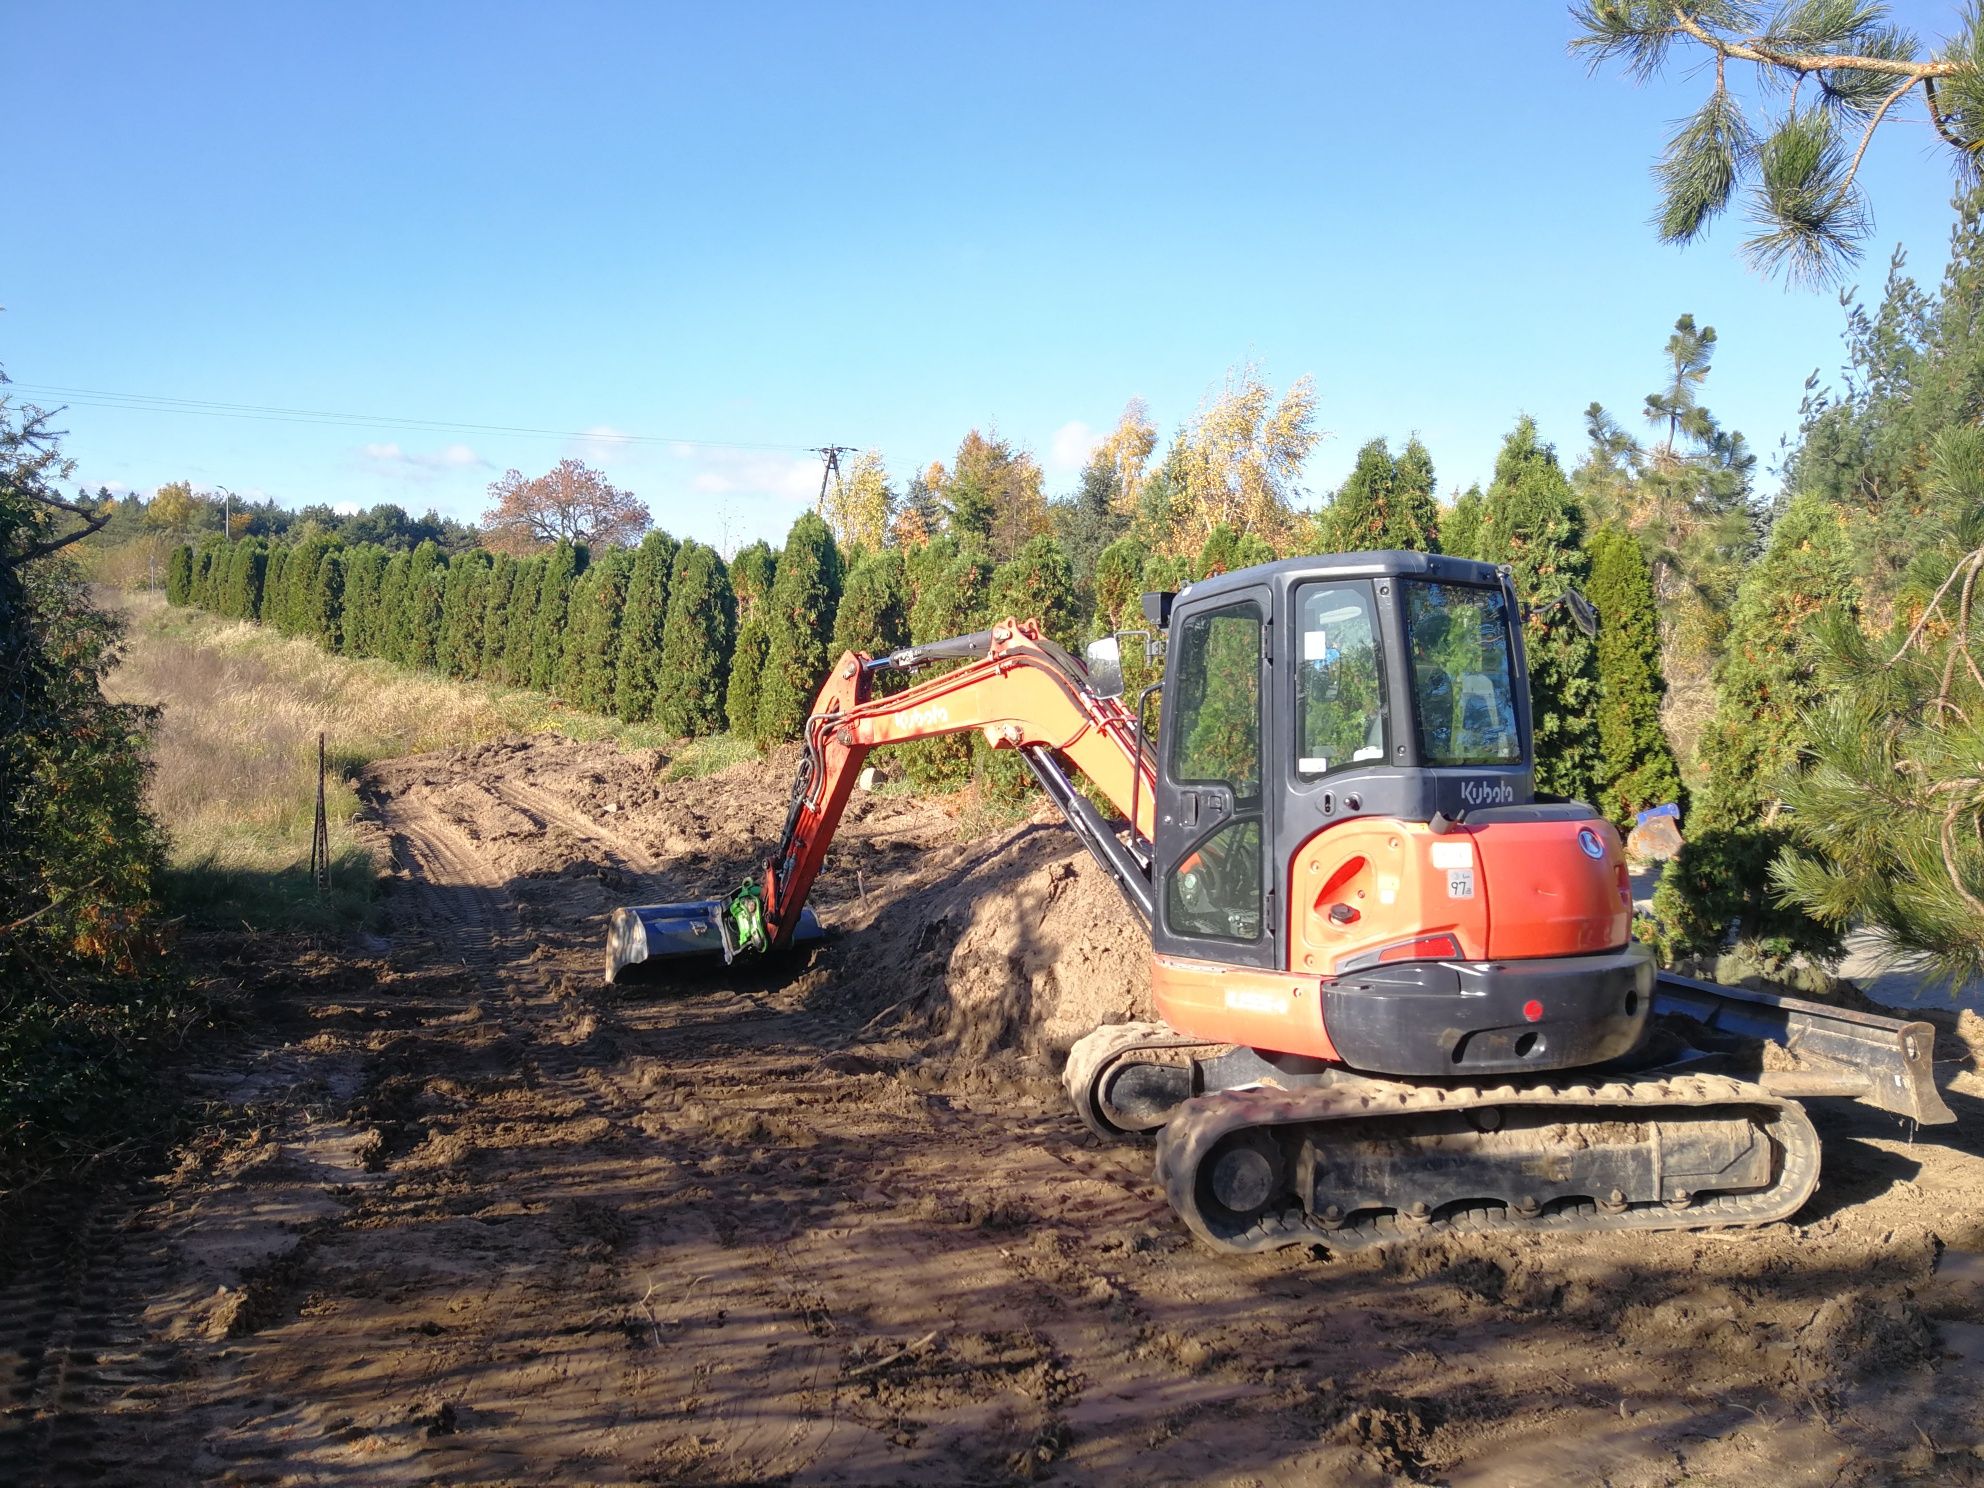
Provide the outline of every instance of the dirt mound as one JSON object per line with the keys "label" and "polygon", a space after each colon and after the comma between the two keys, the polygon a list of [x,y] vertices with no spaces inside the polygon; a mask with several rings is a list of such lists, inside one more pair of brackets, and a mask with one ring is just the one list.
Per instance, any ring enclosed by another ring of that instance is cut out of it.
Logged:
{"label": "dirt mound", "polygon": [[[916,1036],[930,1054],[976,1063],[1005,1054],[1036,1070],[1049,1070],[1074,1040],[1100,1023],[1149,1016],[1149,940],[1113,885],[1047,805],[1026,822],[965,841],[954,804],[859,792],[850,804],[810,902],[834,936],[804,971],[810,1002],[821,1010]],[[666,780],[669,755],[538,734],[381,764],[370,781],[377,803],[419,797],[481,860],[498,866],[546,943],[603,945],[606,918],[618,904],[716,896],[754,875],[784,825],[797,747],[696,780]]]}

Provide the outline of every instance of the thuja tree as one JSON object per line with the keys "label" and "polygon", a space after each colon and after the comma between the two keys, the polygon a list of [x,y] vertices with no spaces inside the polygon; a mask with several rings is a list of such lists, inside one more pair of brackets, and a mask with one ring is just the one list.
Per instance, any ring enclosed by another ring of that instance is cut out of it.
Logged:
{"label": "thuja tree", "polygon": [[268,553],[266,545],[257,539],[249,538],[236,543],[231,555],[222,612],[232,618],[254,621],[260,617],[264,577],[266,570]]}
{"label": "thuja tree", "polygon": [[369,654],[389,660],[397,659],[404,628],[404,609],[411,552],[403,550],[392,553],[383,569],[372,626],[371,647]]}
{"label": "thuja tree", "polygon": [[1679,769],[1661,724],[1661,645],[1650,567],[1638,540],[1622,526],[1607,523],[1594,530],[1588,548],[1591,564],[1588,595],[1600,614],[1597,654],[1599,711],[1599,805],[1613,821],[1629,827],[1639,809],[1682,799]]}
{"label": "thuja tree", "polygon": [[655,709],[656,722],[676,736],[698,736],[720,732],[724,725],[724,691],[735,622],[735,602],[725,564],[713,548],[688,540],[680,548],[670,577],[668,615],[665,622],[660,686]]}
{"label": "thuja tree", "polygon": [[1583,516],[1551,447],[1540,440],[1534,422],[1525,416],[1504,443],[1486,499],[1477,541],[1479,558],[1511,567],[1517,593],[1525,605],[1524,639],[1530,675],[1536,783],[1544,791],[1587,801],[1595,795],[1599,771],[1597,656],[1594,641],[1579,630],[1562,598],[1570,590],[1586,587],[1590,562],[1583,546]]}
{"label": "thuja tree", "polygon": [[348,655],[367,657],[377,655],[381,589],[388,560],[386,550],[377,544],[365,543],[346,551],[344,570],[344,610],[341,629],[342,649]]}
{"label": "thuja tree", "polygon": [[[913,641],[923,643],[970,633],[988,624],[988,604],[993,568],[982,546],[974,541],[964,545],[949,537],[933,542],[920,551],[912,567],[920,570],[920,582],[910,618]],[[904,768],[911,778],[927,788],[950,789],[963,785],[970,776],[972,755],[970,739],[954,735],[913,743],[903,750]]]}
{"label": "thuja tree", "polygon": [[587,548],[561,540],[546,554],[532,630],[528,685],[542,691],[554,691],[563,651],[564,630],[571,591],[587,561]]}
{"label": "thuja tree", "polygon": [[449,676],[472,679],[479,675],[482,635],[491,562],[488,552],[479,549],[453,556],[448,563],[443,594],[441,626],[436,658],[437,667]]}
{"label": "thuja tree", "polygon": [[842,585],[841,559],[830,530],[821,518],[808,511],[794,523],[778,561],[772,588],[765,605],[767,648],[760,682],[755,737],[762,748],[796,737],[829,666],[827,650]]}
{"label": "thuja tree", "polygon": [[325,552],[315,568],[309,593],[304,598],[304,632],[329,651],[339,651],[342,641],[342,615],[344,588],[344,554],[334,547]]}
{"label": "thuja tree", "polygon": [[1395,459],[1384,438],[1373,439],[1359,450],[1352,472],[1317,518],[1315,539],[1319,553],[1389,550],[1439,551],[1434,467],[1424,446],[1415,436]]}
{"label": "thuja tree", "polygon": [[512,591],[502,660],[497,680],[509,685],[527,686],[529,682],[533,635],[547,559],[543,554],[519,560]]}
{"label": "thuja tree", "polygon": [[1095,632],[1100,635],[1119,630],[1142,628],[1143,622],[1140,609],[1143,571],[1150,555],[1144,544],[1136,537],[1122,537],[1103,548],[1096,562],[1094,585],[1095,597]]}
{"label": "thuja tree", "polygon": [[574,590],[567,630],[568,642],[560,693],[586,710],[609,714],[614,708],[618,664],[621,654],[621,627],[634,558],[626,548],[610,548],[588,566]]}
{"label": "thuja tree", "polygon": [[286,574],[288,561],[292,550],[289,544],[278,544],[271,548],[264,575],[263,600],[259,621],[265,625],[274,625],[282,596],[286,593]]}
{"label": "thuja tree", "polygon": [[1984,571],[1984,428],[1949,429],[1935,442],[1928,481],[1927,540],[1899,586],[1902,618],[1881,638],[1869,637],[1849,616],[1835,613],[1820,630],[1819,651],[1827,698],[1803,717],[1808,737],[1805,767],[1782,787],[1794,848],[1778,859],[1771,877],[1788,904],[1841,931],[1859,923],[1872,929],[1889,952],[1918,956],[1956,987],[1984,977],[1984,615],[1979,612],[1978,578]]}
{"label": "thuja tree", "polygon": [[658,529],[647,532],[634,553],[626,582],[614,690],[614,710],[624,719],[639,721],[652,717],[658,686],[671,572],[680,546],[672,536]]}
{"label": "thuja tree", "polygon": [[496,554],[485,585],[484,609],[480,629],[480,649],[474,676],[488,681],[497,678],[500,672],[513,594],[518,568],[517,561],[508,554]]}
{"label": "thuja tree", "polygon": [[1763,554],[1744,574],[1731,612],[1729,639],[1716,673],[1717,707],[1700,743],[1699,762],[1706,777],[1685,823],[1686,846],[1664,872],[1653,903],[1661,948],[1670,958],[1719,952],[1731,926],[1769,958],[1803,952],[1823,958],[1838,951],[1838,934],[1799,910],[1779,906],[1766,875],[1788,838],[1779,795],[1809,740],[1804,714],[1823,704],[1819,616],[1852,608],[1858,598],[1844,512],[1809,492],[1794,498],[1774,524]]}
{"label": "thuja tree", "polygon": [[996,567],[988,590],[987,611],[993,618],[1038,619],[1047,638],[1069,647],[1078,645],[1079,622],[1072,565],[1059,539],[1044,535],[1030,539],[1011,560]]}
{"label": "thuja tree", "polygon": [[764,614],[776,570],[776,556],[768,544],[759,540],[739,551],[729,566],[737,608],[737,624],[724,705],[731,732],[741,737],[756,738],[759,681],[769,643]]}
{"label": "thuja tree", "polygon": [[[1006,618],[1039,620],[1045,637],[1070,648],[1078,644],[1079,621],[1072,565],[1059,539],[1041,535],[1024,544],[1014,558],[994,569],[988,592],[987,615],[996,622]],[[1033,782],[1024,762],[1012,750],[992,750],[980,735],[973,737],[980,776],[994,794],[1011,800]]]}
{"label": "thuja tree", "polygon": [[833,636],[828,653],[830,661],[853,649],[879,656],[908,644],[909,637],[907,576],[904,559],[898,550],[865,553],[850,570],[835,616]]}
{"label": "thuja tree", "polygon": [[434,665],[442,618],[442,588],[446,577],[443,557],[437,544],[430,540],[425,540],[414,549],[409,561],[392,659],[408,666],[430,667]]}
{"label": "thuja tree", "polygon": [[167,563],[166,594],[168,605],[183,606],[187,603],[192,580],[193,551],[190,545],[180,544],[172,550]]}

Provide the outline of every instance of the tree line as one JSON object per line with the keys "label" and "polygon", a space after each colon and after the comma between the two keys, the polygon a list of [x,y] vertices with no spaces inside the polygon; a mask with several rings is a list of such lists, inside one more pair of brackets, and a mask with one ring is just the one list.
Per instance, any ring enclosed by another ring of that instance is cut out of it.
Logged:
{"label": "tree line", "polygon": [[[1509,566],[1525,603],[1539,790],[1595,802],[1616,823],[1668,800],[1684,806],[1686,848],[1664,877],[1647,932],[1670,958],[1715,955],[1733,930],[1766,972],[1838,955],[1846,927],[1868,923],[1962,975],[1984,966],[1984,796],[1971,720],[1984,716],[1984,671],[1970,651],[1984,531],[1984,267],[1979,195],[1962,198],[1948,272],[1935,293],[1916,285],[1898,255],[1878,306],[1845,302],[1847,367],[1837,390],[1813,377],[1776,496],[1758,496],[1755,456],[1710,406],[1716,331],[1684,314],[1648,365],[1658,373],[1633,418],[1590,405],[1583,452],[1569,468],[1526,417],[1506,437],[1489,481],[1442,499],[1423,444],[1371,439],[1320,509],[1305,512],[1292,473],[1315,439],[1306,383],[1276,395],[1251,368],[1239,369],[1164,450],[1140,402],[1098,444],[1071,496],[1049,501],[1034,459],[995,433],[969,432],[954,456],[896,482],[877,451],[864,453],[777,552],[758,543],[731,558],[652,532],[633,550],[566,544],[518,558],[421,546],[399,554],[314,533],[294,544],[208,540],[173,555],[174,594],[226,613],[271,620],[340,650],[526,687],[686,734],[728,730],[768,748],[794,735],[827,664],[846,647],[878,651],[973,630],[1005,615],[1038,616],[1063,643],[1142,625],[1138,596],[1284,555],[1393,547],[1443,552]],[[951,738],[905,750],[911,776],[928,786],[1017,781],[1011,762]],[[1587,638],[1561,600],[1573,588],[1594,599],[1603,624]]]}

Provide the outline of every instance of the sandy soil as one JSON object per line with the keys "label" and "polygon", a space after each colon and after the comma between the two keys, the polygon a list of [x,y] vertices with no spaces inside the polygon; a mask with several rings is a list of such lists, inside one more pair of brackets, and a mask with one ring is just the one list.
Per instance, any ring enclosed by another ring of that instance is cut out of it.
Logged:
{"label": "sandy soil", "polygon": [[162,1172],[52,1210],[0,1280],[0,1481],[155,1484],[636,1483],[1829,1484],[1984,1482],[1984,1098],[1975,1015],[1941,1041],[1958,1126],[1911,1135],[1886,1117],[1820,1104],[1827,1175],[1797,1224],[1726,1236],[1498,1237],[1338,1258],[1318,1249],[1236,1260],[1197,1247],[1150,1183],[1147,1148],[1097,1146],[1065,1110],[1053,1076],[1066,1045],[1096,1022],[1144,1012],[1146,945],[1109,886],[1058,826],[1037,821],[968,845],[938,805],[860,796],[814,902],[840,936],[801,962],[608,990],[598,976],[606,913],[617,903],[706,895],[742,877],[783,816],[787,761],[662,785],[663,758],[541,736],[379,766],[366,793],[396,866],[389,942],[366,960],[248,947],[229,967],[267,1011],[258,1036],[193,1071],[206,1119]]}

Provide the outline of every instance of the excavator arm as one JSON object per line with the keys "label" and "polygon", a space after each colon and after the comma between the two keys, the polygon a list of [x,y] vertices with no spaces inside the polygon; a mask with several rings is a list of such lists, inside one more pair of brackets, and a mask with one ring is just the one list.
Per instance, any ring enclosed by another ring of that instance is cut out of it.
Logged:
{"label": "excavator arm", "polygon": [[[1155,819],[1155,756],[1128,708],[1094,690],[1084,664],[1040,633],[1038,622],[1007,619],[988,630],[875,656],[851,650],[836,662],[803,727],[801,758],[782,832],[761,873],[725,899],[617,910],[609,935],[607,978],[615,981],[628,966],[662,957],[722,950],[726,962],[745,952],[776,949],[819,932],[805,905],[869,752],[882,746],[976,730],[993,746],[1017,750],[1071,826],[1147,925],[1152,913],[1148,844]],[[1131,826],[1126,841],[1069,779],[1066,764],[1085,776]],[[878,695],[876,682],[889,673],[913,673],[946,661],[962,664],[901,691]]]}
{"label": "excavator arm", "polygon": [[[881,746],[976,730],[994,747],[1018,750],[1077,832],[1147,922],[1150,915],[1148,864],[1130,844],[1151,838],[1155,783],[1151,755],[1127,709],[1091,688],[1084,665],[1040,634],[1037,622],[1007,619],[990,630],[875,657],[851,650],[836,663],[804,726],[803,751],[784,828],[760,880],[731,899],[740,948],[774,948],[789,944],[868,753]],[[1127,845],[1068,781],[1061,759],[1077,767],[1135,828]],[[875,681],[887,672],[911,672],[952,659],[965,664],[900,692],[876,696]],[[751,935],[754,900],[763,922]]]}

